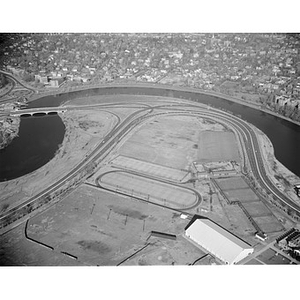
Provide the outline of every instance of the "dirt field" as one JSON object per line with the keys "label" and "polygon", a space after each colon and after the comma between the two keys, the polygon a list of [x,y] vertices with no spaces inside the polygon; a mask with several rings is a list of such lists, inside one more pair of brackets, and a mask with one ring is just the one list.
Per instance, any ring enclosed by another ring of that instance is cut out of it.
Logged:
{"label": "dirt field", "polygon": [[240,161],[237,142],[234,133],[226,131],[202,131],[199,133],[198,152],[198,162],[203,163],[208,162],[221,161],[232,160],[236,161]]}
{"label": "dirt field", "polygon": [[[180,218],[179,214],[166,209],[162,209],[150,204],[122,197],[83,185],[66,198],[42,213],[32,218],[29,223],[27,233],[29,237],[54,248],[53,251],[25,238],[23,225],[14,230],[0,237],[1,250],[0,261],[2,265],[12,264],[43,265],[116,265],[124,261],[127,265],[142,264],[156,265],[173,264],[190,264],[203,254],[200,250],[179,237],[178,240],[172,242],[152,237],[147,240],[152,230],[178,235],[182,234],[188,221]],[[147,242],[153,243],[153,251],[149,248],[130,260],[125,260],[145,246]],[[73,259],[61,252],[66,252],[78,259]]]}
{"label": "dirt field", "polygon": [[232,178],[228,178],[216,179],[216,180],[218,184],[224,191],[228,190],[239,189],[248,188],[248,186],[246,182],[240,177],[230,177]]}
{"label": "dirt field", "polygon": [[150,244],[149,246],[127,261],[121,264],[125,266],[134,265],[139,265],[143,266],[150,265],[187,265],[191,264],[198,259],[204,255],[205,253],[181,236],[178,236],[176,240],[171,240],[160,238],[151,237],[148,241]]}
{"label": "dirt field", "polygon": [[0,266],[36,266],[40,265],[47,266],[78,266],[82,265],[81,263],[64,255],[58,251],[52,251],[38,244],[26,239],[24,234],[25,228],[25,224],[22,224],[13,230],[8,232],[0,237]]}
{"label": "dirt field", "polygon": [[103,174],[105,175],[101,177],[100,182],[101,186],[105,187],[114,191],[119,191],[126,194],[141,198],[145,200],[153,202],[162,205],[178,209],[184,209],[191,206],[197,202],[197,195],[191,190],[153,180],[128,173],[120,171]]}
{"label": "dirt field", "polygon": [[191,163],[197,160],[198,154],[198,134],[203,130],[225,130],[222,125],[206,121],[201,118],[181,116],[165,116],[163,117],[159,117],[146,123],[129,138],[119,150],[119,154],[125,156],[149,162],[160,165],[178,169],[188,169]]}
{"label": "dirt field", "polygon": [[188,172],[159,165],[143,161],[128,157],[123,156],[119,156],[110,162],[113,167],[121,168],[127,170],[129,170],[149,175],[179,182],[187,177]]}

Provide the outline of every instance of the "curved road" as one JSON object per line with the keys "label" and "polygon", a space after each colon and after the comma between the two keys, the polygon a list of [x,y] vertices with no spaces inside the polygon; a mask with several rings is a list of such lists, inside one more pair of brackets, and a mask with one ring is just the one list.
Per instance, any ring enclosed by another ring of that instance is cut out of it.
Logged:
{"label": "curved road", "polygon": [[[202,112],[200,116],[205,116],[214,118],[218,117],[218,120],[222,120],[234,126],[236,130],[238,130],[243,137],[244,141],[245,148],[253,174],[258,181],[261,186],[269,193],[275,196],[277,200],[279,200],[292,209],[300,213],[300,209],[298,205],[292,201],[285,195],[277,189],[267,175],[265,171],[263,160],[260,150],[259,144],[255,132],[249,124],[235,116],[222,111],[223,112],[217,112],[217,110],[210,108],[210,110],[206,112]],[[198,107],[195,105],[186,105],[184,106]],[[192,112],[192,114],[197,114],[196,112]]]}
{"label": "curved road", "polygon": [[29,90],[34,91],[32,92],[36,93],[36,90],[33,88],[24,84],[18,79],[11,74],[7,72],[0,70],[0,74],[1,73],[5,75],[11,79],[15,82],[16,82],[20,85]]}
{"label": "curved road", "polygon": [[[113,146],[118,143],[119,139],[125,135],[137,125],[151,117],[170,114],[180,114],[195,115],[220,120],[232,125],[240,134],[243,140],[252,171],[254,175],[259,181],[262,186],[269,192],[292,209],[300,213],[300,210],[298,206],[275,188],[265,172],[262,158],[258,142],[254,131],[246,122],[232,115],[213,108],[207,109],[197,105],[185,103],[182,105],[176,103],[176,105],[157,105],[153,107],[141,109],[128,116],[121,124],[117,124],[108,134],[98,146],[75,167],[72,171],[40,193],[21,204],[7,211],[4,215],[0,216],[0,229],[9,224],[15,222],[14,216],[22,211],[26,216],[26,209],[42,198],[59,190],[66,182],[71,180],[86,168],[87,165],[105,157]],[[155,110],[167,110],[167,112],[161,112],[150,114]],[[198,111],[194,111],[196,107]],[[177,108],[174,106],[180,106]]]}
{"label": "curved road", "polygon": [[[18,205],[7,211],[2,215],[0,217],[0,229],[16,221],[12,218],[18,214],[23,209],[28,208],[43,197],[55,192],[64,186],[66,182],[71,180],[81,172],[84,171],[85,167],[90,163],[98,159],[103,157],[118,141],[120,136],[127,132],[131,127],[136,125],[140,121],[142,120],[141,114],[152,112],[152,108],[145,108],[135,112],[126,118],[121,124],[117,124],[107,135],[97,147],[89,154],[71,171],[62,178],[44,190],[33,197]],[[136,119],[134,118],[139,117]]]}

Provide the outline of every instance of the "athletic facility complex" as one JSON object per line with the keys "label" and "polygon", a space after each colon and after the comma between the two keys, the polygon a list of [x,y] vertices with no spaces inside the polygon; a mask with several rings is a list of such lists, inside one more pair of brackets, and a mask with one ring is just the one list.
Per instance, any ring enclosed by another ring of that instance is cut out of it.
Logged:
{"label": "athletic facility complex", "polygon": [[248,244],[229,232],[210,220],[205,218],[201,218],[191,222],[185,230],[186,236],[192,240],[202,248],[206,250],[226,264],[236,264],[244,258],[253,253],[254,249]]}

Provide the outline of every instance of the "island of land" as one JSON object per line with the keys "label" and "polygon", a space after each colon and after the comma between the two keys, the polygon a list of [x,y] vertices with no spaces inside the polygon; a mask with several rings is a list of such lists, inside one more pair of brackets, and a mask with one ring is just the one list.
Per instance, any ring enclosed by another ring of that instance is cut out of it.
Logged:
{"label": "island of land", "polygon": [[[224,112],[191,101],[167,97],[131,95],[99,95],[67,101],[62,107],[65,111],[59,114],[66,127],[64,139],[53,159],[36,171],[16,179],[1,183],[0,211],[2,223],[7,221],[7,226],[2,226],[0,238],[1,244],[0,265],[194,265],[223,264],[221,260],[186,237],[185,230],[195,214],[212,220],[253,247],[255,253],[240,262],[244,264],[298,263],[296,259],[283,252],[275,242],[278,237],[291,228],[297,228],[297,216],[288,214],[264,190],[251,172],[251,165],[238,129],[229,121],[235,117]],[[267,175],[276,187],[287,195],[294,204],[299,205],[299,199],[293,191],[293,184],[300,179],[276,160],[271,142],[266,135],[252,125],[248,124],[256,135]],[[48,189],[57,182],[61,182],[57,188]],[[14,219],[20,210],[20,219]]]}

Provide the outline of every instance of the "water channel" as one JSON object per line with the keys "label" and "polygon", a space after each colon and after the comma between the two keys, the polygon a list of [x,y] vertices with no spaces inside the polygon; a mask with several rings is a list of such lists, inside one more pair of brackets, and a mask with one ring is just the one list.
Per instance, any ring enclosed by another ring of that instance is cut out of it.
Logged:
{"label": "water channel", "polygon": [[[287,121],[280,118],[252,108],[213,96],[183,91],[172,90],[165,88],[158,89],[141,87],[110,87],[108,88],[96,88],[51,96],[46,96],[29,103],[28,108],[58,106],[73,99],[97,95],[112,94],[136,94],[145,95],[168,96],[189,99],[217,107],[231,112],[254,125],[264,132],[269,138],[273,144],[275,151],[275,155],[278,160],[295,174],[300,177],[300,126]],[[0,151],[0,181],[4,181],[16,178],[32,172],[45,164],[54,157],[55,153],[63,140],[65,127],[61,119],[57,116],[45,116],[43,117],[37,117],[21,118],[19,137],[14,139],[10,145],[4,149]]]}

